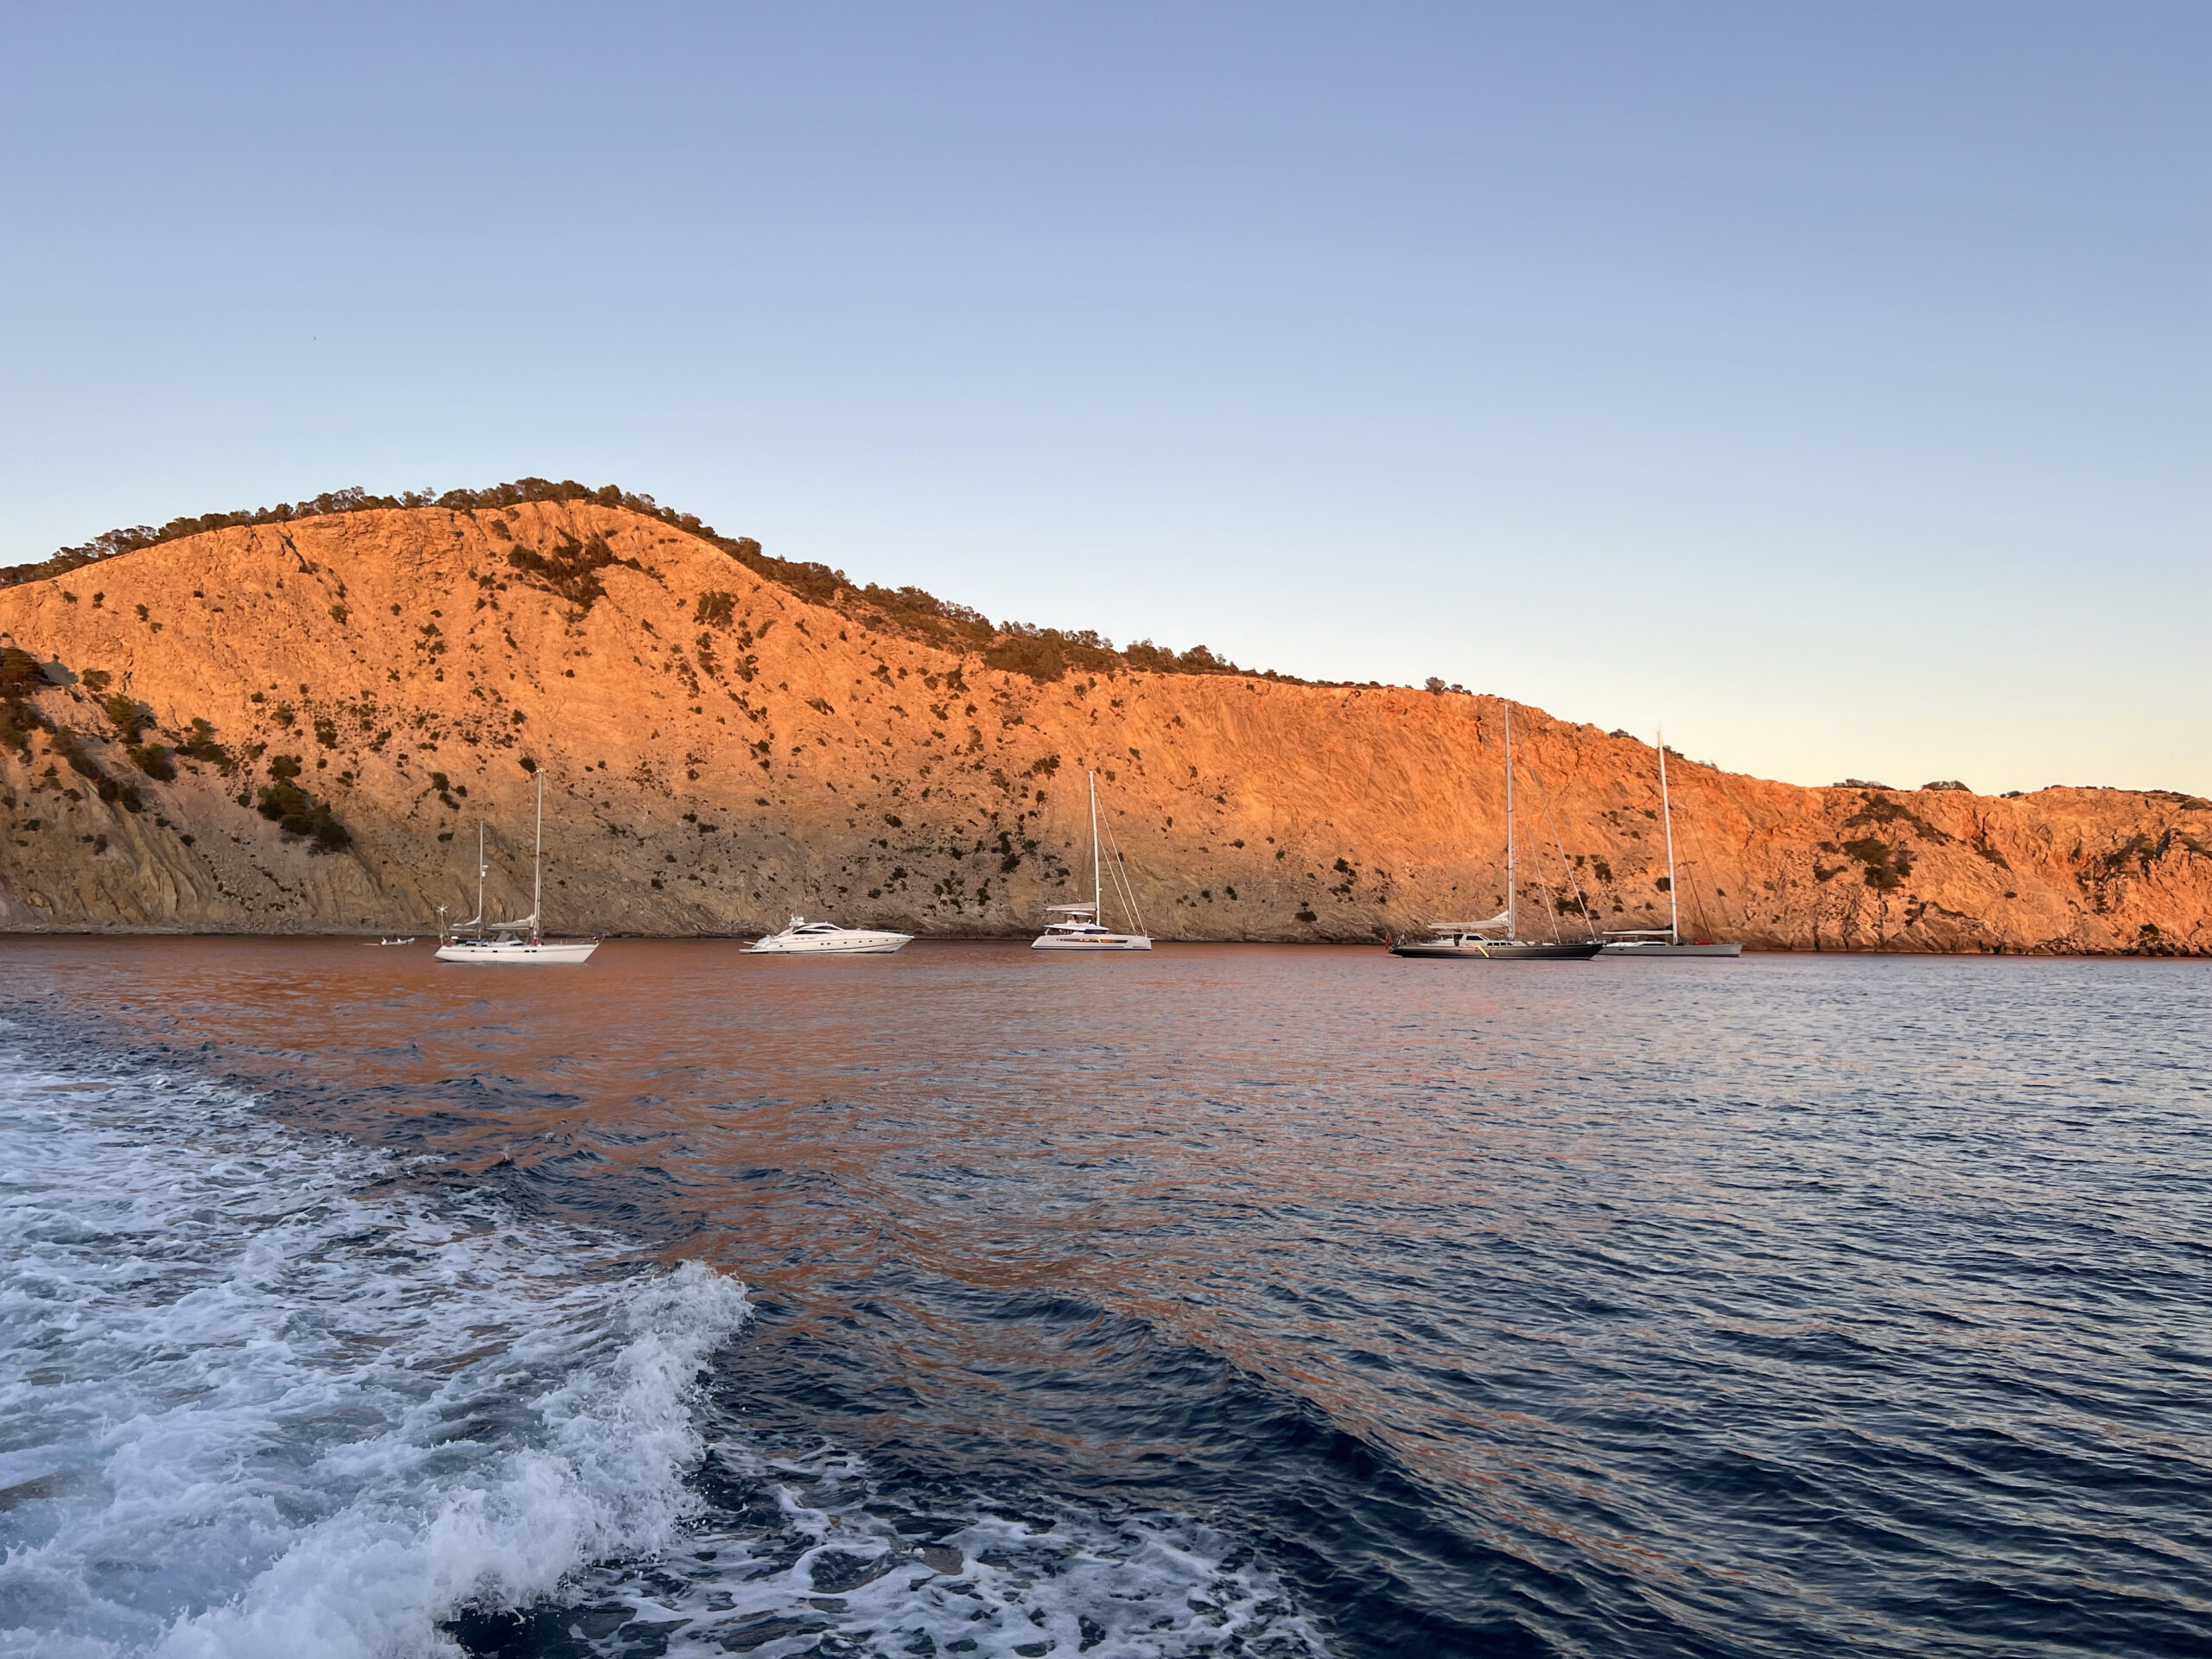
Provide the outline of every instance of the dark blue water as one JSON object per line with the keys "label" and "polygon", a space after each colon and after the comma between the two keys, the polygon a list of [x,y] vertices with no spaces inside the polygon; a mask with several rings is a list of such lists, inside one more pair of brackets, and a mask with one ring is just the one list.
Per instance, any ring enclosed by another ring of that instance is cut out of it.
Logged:
{"label": "dark blue water", "polygon": [[2212,1652],[2212,979],[2199,964],[1843,958],[1570,964],[1424,964],[1362,950],[1183,947],[1141,959],[1052,961],[1016,947],[938,945],[847,963],[746,959],[724,944],[609,944],[582,970],[499,973],[353,944],[15,942],[0,974],[10,1267],[0,1314],[0,1653],[835,1653],[2163,1654]]}

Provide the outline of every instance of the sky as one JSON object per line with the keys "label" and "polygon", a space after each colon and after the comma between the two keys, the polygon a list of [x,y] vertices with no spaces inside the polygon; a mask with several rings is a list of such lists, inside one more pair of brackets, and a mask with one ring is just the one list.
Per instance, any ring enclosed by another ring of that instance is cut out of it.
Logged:
{"label": "sky", "polygon": [[362,486],[378,493],[543,476],[623,486],[797,558],[1022,620],[1189,647],[1308,677],[1420,684],[1429,675],[1669,744],[1726,768],[1805,784],[1957,779],[1986,792],[2068,784],[2212,790],[2212,7],[2175,3],[1180,4],[118,7],[0,3],[0,563],[32,561],[110,528]]}

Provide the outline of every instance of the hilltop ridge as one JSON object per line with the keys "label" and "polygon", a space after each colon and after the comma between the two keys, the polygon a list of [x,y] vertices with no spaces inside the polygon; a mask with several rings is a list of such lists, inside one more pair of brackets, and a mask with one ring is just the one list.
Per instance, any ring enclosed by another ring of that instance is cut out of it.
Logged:
{"label": "hilltop ridge", "polygon": [[[0,569],[0,588],[69,574],[121,555],[221,529],[288,526],[320,518],[373,510],[499,511],[524,505],[587,503],[657,520],[717,548],[758,575],[817,604],[832,607],[868,626],[942,646],[979,651],[988,664],[1052,680],[1071,667],[1095,670],[1131,667],[1160,672],[1248,673],[1199,645],[1180,652],[1143,640],[1117,648],[1091,630],[1066,630],[1011,621],[995,625],[982,613],[909,585],[890,589],[874,584],[854,584],[843,572],[817,562],[785,560],[766,554],[757,539],[724,537],[696,518],[613,485],[594,489],[573,480],[552,481],[533,476],[484,489],[377,497],[358,487],[324,493],[302,504],[177,518],[161,526],[120,527],[33,563]],[[1260,677],[1310,683],[1268,670]]]}
{"label": "hilltop ridge", "polygon": [[[374,931],[427,926],[435,906],[474,904],[474,823],[491,825],[495,906],[527,906],[527,798],[535,769],[547,773],[549,927],[649,935],[753,931],[799,911],[943,934],[1020,933],[1072,893],[1085,853],[1082,772],[1096,767],[1152,930],[1165,938],[1366,939],[1502,902],[1502,791],[1494,701],[1449,691],[1305,683],[1171,652],[1165,663],[1077,632],[1007,629],[917,590],[855,587],[823,567],[791,565],[621,493],[513,486],[503,503],[366,505],[185,529],[12,576],[0,600],[0,780],[11,832],[0,840],[0,927]],[[1771,949],[2202,952],[2212,949],[2212,804],[2169,792],[2054,789],[2012,798],[1866,785],[1808,791],[1671,759],[1687,925]],[[1522,821],[1525,916],[1546,915],[1534,864],[1572,910],[1567,870],[1605,927],[1664,920],[1655,756],[1649,745],[1516,707],[1516,748],[1541,786]]]}

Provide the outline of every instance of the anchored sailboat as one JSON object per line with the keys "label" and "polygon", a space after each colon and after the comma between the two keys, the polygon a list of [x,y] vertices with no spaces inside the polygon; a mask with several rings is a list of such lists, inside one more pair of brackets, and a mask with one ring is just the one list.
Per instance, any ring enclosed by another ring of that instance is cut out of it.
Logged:
{"label": "anchored sailboat", "polygon": [[1514,779],[1510,702],[1503,699],[1506,794],[1506,908],[1486,921],[1433,923],[1429,938],[1393,942],[1391,954],[1410,957],[1494,960],[1586,960],[1599,954],[1601,946],[1595,939],[1586,943],[1541,942],[1521,939],[1517,925],[1517,859],[1513,792]]}
{"label": "anchored sailboat", "polygon": [[1719,943],[1702,940],[1686,942],[1681,938],[1678,891],[1666,765],[1666,749],[1662,732],[1657,734],[1659,773],[1665,829],[1670,918],[1668,929],[1607,931],[1602,954],[1610,957],[1738,957],[1743,948],[1740,943]]}
{"label": "anchored sailboat", "polygon": [[[1117,933],[1103,925],[1103,897],[1102,826],[1097,801],[1095,771],[1088,773],[1094,873],[1094,897],[1092,901],[1047,906],[1048,914],[1065,918],[1049,922],[1043,934],[1033,941],[1033,950],[1069,951],[1150,951],[1153,943],[1144,931],[1117,846],[1110,868],[1116,878],[1117,900],[1130,919],[1133,931]],[[1110,839],[1109,827],[1103,832]]]}
{"label": "anchored sailboat", "polygon": [[487,868],[484,857],[483,827],[480,821],[479,896],[476,916],[467,926],[476,929],[474,937],[466,939],[450,935],[442,939],[435,954],[437,960],[480,965],[555,965],[582,963],[595,951],[598,940],[547,940],[541,938],[543,808],[544,774],[541,768],[537,774],[537,828],[533,852],[533,909],[528,917],[496,925],[488,938],[485,934],[484,881]]}

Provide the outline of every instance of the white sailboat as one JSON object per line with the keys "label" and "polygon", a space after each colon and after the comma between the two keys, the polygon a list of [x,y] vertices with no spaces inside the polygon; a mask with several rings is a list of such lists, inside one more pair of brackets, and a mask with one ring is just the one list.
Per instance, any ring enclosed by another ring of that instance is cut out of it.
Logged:
{"label": "white sailboat", "polygon": [[913,938],[913,935],[886,930],[840,927],[823,921],[810,922],[801,916],[792,915],[789,927],[762,938],[748,948],[747,954],[845,955],[895,953]]}
{"label": "white sailboat", "polygon": [[1117,899],[1133,924],[1133,931],[1118,932],[1103,926],[1102,838],[1095,772],[1087,772],[1094,869],[1094,897],[1091,901],[1047,906],[1048,914],[1063,918],[1048,922],[1044,932],[1032,942],[1033,950],[1064,951],[1150,951],[1153,941],[1145,932],[1118,849],[1110,868],[1116,876]]}
{"label": "white sailboat", "polygon": [[1657,734],[1660,779],[1667,853],[1670,920],[1668,929],[1607,931],[1602,953],[1608,957],[1739,957],[1742,944],[1681,940],[1679,925],[1679,906],[1663,734]]}
{"label": "white sailboat", "polygon": [[1391,954],[1417,958],[1486,960],[1586,960],[1599,954],[1600,945],[1595,939],[1584,943],[1542,942],[1521,939],[1517,925],[1517,849],[1515,829],[1514,779],[1510,702],[1502,699],[1506,788],[1506,908],[1484,922],[1433,922],[1428,938],[1393,942]]}
{"label": "white sailboat", "polygon": [[526,918],[495,925],[487,938],[485,932],[484,883],[487,869],[484,856],[483,826],[480,820],[479,899],[475,918],[461,926],[475,928],[475,937],[465,939],[451,934],[442,939],[435,955],[440,961],[480,965],[569,965],[584,963],[596,949],[598,940],[546,940],[541,938],[543,807],[544,774],[542,767],[537,773],[537,825],[533,852],[533,909]]}

